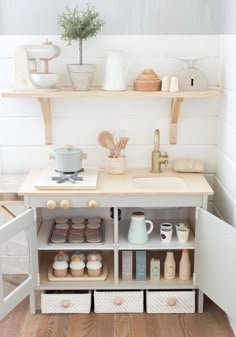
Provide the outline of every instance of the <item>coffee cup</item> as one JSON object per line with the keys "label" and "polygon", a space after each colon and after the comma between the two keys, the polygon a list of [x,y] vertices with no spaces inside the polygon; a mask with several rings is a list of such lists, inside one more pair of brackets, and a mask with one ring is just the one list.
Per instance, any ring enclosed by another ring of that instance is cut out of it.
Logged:
{"label": "coffee cup", "polygon": [[164,222],[160,224],[160,228],[162,229],[166,228],[164,229],[171,229],[172,231],[173,227],[172,223]]}
{"label": "coffee cup", "polygon": [[176,230],[179,243],[180,242],[187,242],[189,237],[190,229],[187,227],[176,227]]}
{"label": "coffee cup", "polygon": [[171,241],[173,229],[171,228],[169,228],[161,227],[160,230],[161,241],[167,243]]}

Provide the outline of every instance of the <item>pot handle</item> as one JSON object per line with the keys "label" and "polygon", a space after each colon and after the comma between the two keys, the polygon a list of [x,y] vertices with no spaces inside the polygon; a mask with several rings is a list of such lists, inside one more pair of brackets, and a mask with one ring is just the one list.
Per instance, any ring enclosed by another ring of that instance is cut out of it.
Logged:
{"label": "pot handle", "polygon": [[88,155],[87,153],[82,153],[81,156],[82,161],[83,159],[87,159]]}
{"label": "pot handle", "polygon": [[55,159],[55,158],[54,154],[50,154],[49,157],[49,159]]}

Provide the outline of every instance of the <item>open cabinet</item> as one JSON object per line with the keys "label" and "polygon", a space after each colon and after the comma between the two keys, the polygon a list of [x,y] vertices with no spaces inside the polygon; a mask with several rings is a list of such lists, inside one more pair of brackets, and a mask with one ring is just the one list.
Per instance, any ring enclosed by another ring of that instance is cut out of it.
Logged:
{"label": "open cabinet", "polygon": [[[64,281],[56,282],[50,282],[44,279],[45,275],[42,266],[38,266],[38,262],[44,254],[54,254],[59,247],[49,248],[43,237],[49,229],[44,227],[49,225],[50,221],[42,221],[38,237],[33,209],[28,211],[0,227],[0,243],[2,244],[9,240],[14,240],[14,236],[23,230],[27,237],[28,267],[26,271],[18,270],[9,272],[14,275],[14,283],[8,282],[8,267],[1,258],[0,289],[0,313],[1,319],[29,294],[30,296],[32,313],[35,312],[34,289],[40,289],[44,291],[50,296],[51,292],[65,289],[65,293],[71,290],[73,294],[73,300],[79,291],[79,302],[82,295],[91,297],[94,290],[94,298],[99,303],[101,295],[103,300],[114,292],[117,299],[121,298],[116,295],[122,293],[124,297],[128,296],[129,302],[133,300],[142,303],[146,292],[154,291],[159,292],[168,289],[180,294],[183,289],[193,290],[197,289],[207,295],[231,317],[236,318],[235,294],[236,275],[234,266],[236,257],[236,229],[200,207],[196,207],[196,219],[194,233],[187,246],[194,251],[194,280],[189,281],[185,284],[175,282],[171,285],[166,282],[153,284],[148,281],[136,281],[124,282],[120,279],[119,262],[119,255],[122,250],[137,250],[136,246],[132,246],[125,240],[124,229],[119,231],[119,226],[124,227],[124,222],[118,220],[118,207],[114,207],[114,221],[107,221],[104,247],[100,246],[99,250],[103,251],[105,259],[109,264],[109,277],[103,282],[69,282]],[[150,239],[149,248],[144,246],[138,249],[155,251],[167,249],[171,247],[163,247]],[[171,249],[176,245],[177,250],[183,248],[173,241]],[[85,250],[97,249],[96,244],[91,247],[84,247]],[[78,312],[63,308],[66,310],[58,312]],[[58,300],[62,295],[54,295]],[[39,281],[37,284],[37,276],[39,272]],[[77,246],[81,249],[82,245]]]}

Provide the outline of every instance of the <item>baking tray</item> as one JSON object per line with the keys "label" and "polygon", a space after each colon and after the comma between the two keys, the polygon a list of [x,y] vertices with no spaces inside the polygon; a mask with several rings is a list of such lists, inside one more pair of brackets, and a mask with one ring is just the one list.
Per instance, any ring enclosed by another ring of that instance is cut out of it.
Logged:
{"label": "baking tray", "polygon": [[86,235],[84,235],[85,239],[84,242],[79,243],[81,242],[72,243],[68,241],[69,237],[69,230],[72,226],[72,224],[71,222],[67,223],[69,224],[69,228],[67,232],[66,241],[67,242],[52,242],[51,240],[53,233],[54,228],[56,224],[57,223],[53,222],[48,238],[47,244],[52,246],[56,246],[58,247],[59,245],[63,247],[74,247],[79,245],[83,246],[84,244],[89,245],[100,245],[104,244],[105,240],[105,223],[103,218],[102,220],[100,230],[101,237],[101,241],[99,242],[88,242],[86,239]]}

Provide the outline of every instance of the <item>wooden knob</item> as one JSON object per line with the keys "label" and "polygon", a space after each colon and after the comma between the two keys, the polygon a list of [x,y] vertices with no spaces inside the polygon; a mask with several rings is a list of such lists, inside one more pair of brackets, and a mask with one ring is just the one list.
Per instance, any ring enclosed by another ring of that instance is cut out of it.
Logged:
{"label": "wooden knob", "polygon": [[119,305],[118,306],[122,304],[123,302],[123,298],[119,296],[118,296],[116,297],[115,297],[114,301],[113,301],[115,305]]}
{"label": "wooden knob", "polygon": [[64,209],[66,209],[70,207],[70,201],[68,200],[62,200],[60,203],[60,207]]}
{"label": "wooden knob", "polygon": [[70,300],[66,300],[66,299],[62,301],[62,305],[64,308],[68,308],[71,304],[71,301]]}
{"label": "wooden knob", "polygon": [[56,201],[54,200],[48,200],[47,203],[47,207],[48,209],[52,209],[56,208]]}
{"label": "wooden knob", "polygon": [[170,306],[175,306],[177,301],[175,297],[169,297],[167,300],[167,304]]}
{"label": "wooden knob", "polygon": [[88,207],[90,208],[94,208],[98,207],[98,202],[95,200],[90,200],[88,203]]}

